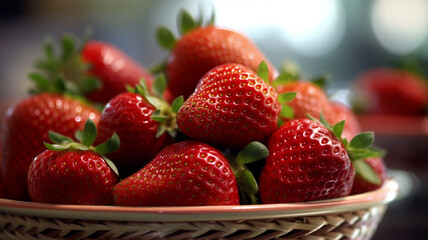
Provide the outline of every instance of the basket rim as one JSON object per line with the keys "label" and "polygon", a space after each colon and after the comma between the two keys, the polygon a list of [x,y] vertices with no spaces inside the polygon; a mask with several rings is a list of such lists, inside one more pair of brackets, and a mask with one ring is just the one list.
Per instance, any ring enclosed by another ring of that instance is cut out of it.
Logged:
{"label": "basket rim", "polygon": [[141,207],[107,206],[71,205],[63,205],[21,201],[0,198],[0,213],[5,213],[28,216],[67,219],[107,221],[168,222],[209,221],[223,220],[226,221],[249,219],[264,219],[321,215],[353,211],[387,204],[396,199],[399,189],[399,185],[395,179],[388,178],[381,188],[374,191],[345,197],[311,202],[299,203],[264,204],[250,205],[205,206],[171,207]]}

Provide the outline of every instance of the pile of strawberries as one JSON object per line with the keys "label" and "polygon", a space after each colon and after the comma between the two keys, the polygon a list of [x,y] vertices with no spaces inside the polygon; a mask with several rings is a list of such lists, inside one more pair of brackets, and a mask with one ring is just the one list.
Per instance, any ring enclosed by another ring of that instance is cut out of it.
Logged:
{"label": "pile of strawberries", "polygon": [[11,199],[60,204],[128,205],[136,206],[229,205],[241,204],[301,202],[335,198],[378,189],[386,178],[385,167],[382,160],[383,152],[372,146],[374,137],[372,132],[360,133],[358,121],[347,106],[329,100],[324,90],[315,83],[301,80],[297,72],[277,71],[259,49],[246,37],[236,32],[216,27],[211,21],[204,26],[202,20],[195,21],[187,12],[181,11],[179,19],[181,37],[177,40],[170,31],[160,26],[156,33],[160,45],[171,51],[166,61],[150,72],[114,46],[103,42],[86,40],[79,43],[70,35],[65,35],[61,42],[61,54],[56,55],[51,43],[45,44],[46,57],[37,62],[38,72],[29,75],[36,84],[31,96],[17,103],[9,109],[2,129],[1,196]]}

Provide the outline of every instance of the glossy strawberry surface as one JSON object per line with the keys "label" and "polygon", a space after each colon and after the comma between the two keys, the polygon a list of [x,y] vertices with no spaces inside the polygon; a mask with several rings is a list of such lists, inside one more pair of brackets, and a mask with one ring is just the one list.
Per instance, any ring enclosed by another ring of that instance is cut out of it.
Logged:
{"label": "glossy strawberry surface", "polygon": [[108,155],[116,165],[121,168],[135,168],[136,171],[149,161],[163,148],[172,143],[173,140],[167,132],[163,133],[159,138],[155,137],[159,127],[159,123],[151,118],[151,116],[155,109],[145,98],[137,94],[128,92],[121,94],[110,100],[102,112],[100,121],[98,125],[98,136],[96,142],[100,143],[105,141],[113,135],[113,133],[117,133],[121,141],[121,145],[118,151]]}
{"label": "glossy strawberry surface", "polygon": [[347,152],[343,144],[332,133],[319,123],[308,119],[299,119],[286,123],[273,134],[269,141],[268,147],[270,152],[260,178],[260,193],[262,203],[282,203],[311,201],[341,197],[349,195],[354,178],[355,173]]}
{"label": "glossy strawberry surface", "polygon": [[275,69],[263,54],[251,40],[239,33],[213,26],[207,26],[198,28],[186,34],[180,39],[176,43],[167,61],[166,70],[168,81],[168,88],[175,98],[182,95],[186,98],[193,92],[198,82],[208,71],[217,66],[228,63],[235,63],[243,65],[256,72],[259,65],[263,60],[268,63],[270,75],[269,76],[272,81],[275,76]]}
{"label": "glossy strawberry surface", "polygon": [[187,135],[201,141],[205,141],[218,146],[233,148],[240,148],[246,145],[252,141],[265,141],[276,129],[281,107],[278,101],[276,92],[272,87],[261,79],[249,69],[241,65],[235,64],[226,64],[217,67],[210,71],[201,79],[195,92],[184,103],[180,109],[177,116],[177,123],[179,128]]}
{"label": "glossy strawberry surface", "polygon": [[100,116],[100,112],[76,100],[57,94],[43,93],[22,100],[14,105],[7,111],[5,121],[3,125],[2,144],[2,152],[3,156],[1,168],[2,176],[7,189],[13,199],[28,199],[27,182],[27,172],[30,164],[34,157],[46,149],[43,142],[49,142],[48,135],[48,131],[54,131],[70,137],[74,136],[76,130],[82,130],[85,123],[88,118],[92,119],[97,124]]}
{"label": "glossy strawberry surface", "polygon": [[[323,89],[314,84],[310,82],[302,81],[297,81],[289,83],[281,84],[276,87],[278,94],[281,94],[291,92],[295,92],[296,94],[295,98],[286,105],[290,106],[294,113],[294,119],[298,119],[307,118],[307,114],[315,118],[319,118],[321,112],[325,116],[330,114],[330,107],[329,100],[326,94]],[[284,119],[282,120],[288,121],[292,119]]]}
{"label": "glossy strawberry surface", "polygon": [[154,79],[149,72],[141,65],[127,55],[116,46],[104,42],[96,41],[91,41],[84,45],[81,55],[84,61],[90,64],[89,74],[93,75],[99,79],[101,83],[101,87],[99,90],[92,92],[88,95],[88,98],[96,102],[107,103],[110,99],[123,92],[126,92],[126,85],[134,86],[138,84],[143,78],[150,87]]}
{"label": "glossy strawberry surface", "polygon": [[236,180],[229,164],[227,160],[221,152],[214,148],[204,143],[192,141],[184,141],[169,146],[160,152],[155,158],[141,170],[117,184],[114,191],[115,202],[117,205],[146,206],[186,206],[209,205],[239,205],[239,197]]}
{"label": "glossy strawberry surface", "polygon": [[63,204],[105,205],[113,205],[113,188],[119,179],[100,155],[89,151],[70,151],[58,152],[50,150],[46,150],[37,156],[31,164],[28,173],[28,189],[31,200],[37,202]]}
{"label": "glossy strawberry surface", "polygon": [[387,177],[386,167],[384,161],[381,157],[375,157],[373,158],[368,158],[361,160],[367,162],[368,164],[374,171],[379,177],[381,181],[380,182],[379,184],[372,183],[364,179],[361,175],[357,174],[356,174],[354,182],[352,189],[351,194],[357,194],[375,190],[381,187],[382,185],[385,181]]}

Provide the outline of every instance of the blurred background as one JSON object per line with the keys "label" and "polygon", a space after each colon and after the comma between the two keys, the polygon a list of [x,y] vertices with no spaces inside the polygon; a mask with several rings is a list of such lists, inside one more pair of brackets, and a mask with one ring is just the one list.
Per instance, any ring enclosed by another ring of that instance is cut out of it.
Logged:
{"label": "blurred background", "polygon": [[[114,44],[145,66],[149,67],[165,59],[168,53],[155,42],[154,31],[160,25],[168,27],[177,35],[176,16],[180,9],[185,8],[196,17],[201,10],[206,17],[215,11],[217,25],[238,31],[248,36],[266,55],[276,67],[280,67],[283,62],[291,60],[300,66],[304,77],[327,73],[331,76],[332,80],[327,88],[334,98],[347,103],[348,89],[357,75],[366,70],[384,66],[397,59],[412,57],[428,60],[428,0],[375,0],[369,1],[313,0],[271,0],[255,1],[233,0],[176,1],[158,0],[129,0],[125,1],[99,0],[86,1],[82,0],[13,0],[0,1],[0,100],[11,102],[26,96],[30,83],[27,77],[28,73],[35,70],[33,65],[35,60],[43,55],[42,44],[47,37],[59,38],[65,31],[81,36],[85,27],[90,26],[94,29],[93,38]],[[418,134],[390,135],[382,132],[376,140],[377,145],[391,151],[386,160],[392,175],[396,176],[403,184],[402,190],[404,198],[391,205],[391,206],[373,239],[420,239],[426,231],[425,219],[428,215],[428,191],[425,186],[428,181],[428,154],[426,148],[428,144],[428,122],[425,118],[425,130]],[[397,128],[403,127],[398,123]]]}

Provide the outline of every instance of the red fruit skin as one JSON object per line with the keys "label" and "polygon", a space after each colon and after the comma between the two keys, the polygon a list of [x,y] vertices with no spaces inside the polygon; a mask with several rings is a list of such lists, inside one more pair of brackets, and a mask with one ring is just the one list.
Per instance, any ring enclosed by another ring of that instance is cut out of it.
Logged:
{"label": "red fruit skin", "polygon": [[100,121],[98,125],[98,135],[96,141],[96,145],[104,142],[112,136],[114,132],[118,135],[121,142],[120,147],[117,151],[108,155],[111,160],[120,168],[126,168],[139,169],[149,161],[162,149],[173,142],[171,136],[166,132],[157,139],[156,134],[160,123],[150,118],[155,109],[145,98],[137,94],[127,92],[119,95],[110,100],[102,112]]}
{"label": "red fruit skin", "polygon": [[428,102],[428,86],[427,81],[409,72],[402,70],[384,68],[369,70],[356,78],[354,89],[356,101],[364,100],[364,112],[370,114],[391,115],[421,115],[425,113]]}
{"label": "red fruit skin", "polygon": [[[6,190],[3,180],[1,176],[1,171],[0,174],[0,198],[8,198],[8,194],[9,195]],[[1,165],[2,159],[2,155],[0,150],[0,167]],[[1,146],[1,142],[0,144]]]}
{"label": "red fruit skin", "polygon": [[234,64],[226,64],[217,67],[207,73],[201,80],[197,88],[192,96],[188,98],[180,109],[177,116],[177,124],[183,133],[197,140],[207,142],[220,147],[224,147],[236,149],[242,148],[252,141],[257,141],[264,142],[276,129],[281,107],[277,99],[277,95],[275,91],[272,87],[257,76],[250,70],[242,65]]}
{"label": "red fruit skin", "polygon": [[268,144],[268,148],[270,153],[268,157],[260,178],[260,194],[262,203],[284,203],[314,201],[318,200],[335,198],[349,195],[354,180],[355,172],[344,145],[328,130],[320,124],[308,119],[299,119],[287,123],[280,127],[271,137]]}
{"label": "red fruit skin", "polygon": [[[287,103],[292,109],[294,113],[294,119],[300,119],[307,118],[307,114],[315,118],[319,119],[321,112],[325,116],[330,114],[330,107],[329,100],[324,90],[319,87],[311,82],[301,81],[297,81],[278,85],[276,89],[279,95],[290,92],[295,92],[296,96],[291,102]],[[293,119],[282,118],[286,122]]]}
{"label": "red fruit skin", "polygon": [[50,150],[46,150],[38,155],[31,164],[28,173],[28,190],[32,201],[36,202],[60,204],[97,205],[113,205],[113,189],[118,181],[117,175],[113,172],[105,161],[100,155],[90,151],[62,151],[58,152]]}
{"label": "red fruit skin", "polygon": [[57,94],[43,93],[25,99],[19,102],[8,109],[3,127],[2,142],[2,148],[3,160],[1,166],[1,174],[6,188],[10,194],[10,198],[18,200],[29,200],[27,188],[27,175],[28,169],[33,159],[41,152],[45,150],[44,142],[49,142],[48,133],[50,130],[72,138],[77,130],[82,130],[88,117],[97,124],[100,117],[100,112],[93,108],[83,104],[79,101]]}
{"label": "red fruit skin", "polygon": [[175,98],[182,95],[186,98],[192,94],[199,80],[210,70],[217,66],[228,63],[235,63],[243,65],[256,72],[259,65],[263,60],[268,64],[269,70],[269,79],[272,81],[276,76],[276,71],[274,67],[252,41],[239,33],[213,26],[207,26],[205,27],[197,28],[184,35],[182,38],[177,41],[167,61],[166,70],[166,75],[168,79],[168,88]]}
{"label": "red fruit skin", "polygon": [[361,132],[362,132],[362,129],[358,119],[352,110],[346,105],[342,103],[335,101],[331,101],[330,104],[331,114],[325,116],[326,119],[328,123],[334,126],[335,124],[344,120],[345,120],[345,125],[342,134],[342,138],[347,138],[348,142],[356,135]]}
{"label": "red fruit skin", "polygon": [[363,160],[368,163],[374,170],[381,180],[381,183],[377,185],[369,182],[363,178],[357,173],[355,177],[354,182],[352,189],[351,194],[357,194],[372,191],[380,188],[383,184],[387,178],[386,167],[384,162],[382,158],[378,157],[376,158],[367,158]]}
{"label": "red fruit skin", "polygon": [[115,186],[114,195],[116,205],[137,206],[186,206],[209,205],[239,205],[239,195],[236,180],[229,164],[227,160],[221,152],[207,144],[193,141],[184,141],[173,144],[167,147],[163,150],[148,164],[142,169],[133,175],[123,180]]}
{"label": "red fruit skin", "polygon": [[133,87],[139,83],[141,79],[144,79],[149,87],[152,85],[153,77],[146,69],[134,60],[132,59],[117,47],[107,43],[98,41],[89,41],[84,47],[81,53],[83,60],[91,65],[89,72],[92,75],[96,77],[100,80],[102,85],[100,89],[90,93],[87,97],[94,102],[107,103],[110,99],[123,92],[126,92],[126,85],[129,85]]}

